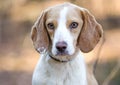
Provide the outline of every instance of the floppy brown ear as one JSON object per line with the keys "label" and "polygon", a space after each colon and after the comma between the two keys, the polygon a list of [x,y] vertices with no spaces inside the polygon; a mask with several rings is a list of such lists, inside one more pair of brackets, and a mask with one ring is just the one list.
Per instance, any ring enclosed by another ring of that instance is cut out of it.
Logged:
{"label": "floppy brown ear", "polygon": [[81,50],[81,51],[86,53],[92,50],[93,48],[94,50],[94,48],[100,39],[101,35],[102,37],[103,31],[101,25],[97,23],[97,22],[94,17],[88,10],[84,9],[82,9],[81,14],[82,12],[83,26],[80,33],[78,40],[78,45]]}
{"label": "floppy brown ear", "polygon": [[48,49],[49,43],[49,39],[46,27],[45,26],[45,20],[46,14],[44,11],[37,20],[32,28],[31,34],[31,38],[33,42],[33,44],[36,50],[41,53]]}

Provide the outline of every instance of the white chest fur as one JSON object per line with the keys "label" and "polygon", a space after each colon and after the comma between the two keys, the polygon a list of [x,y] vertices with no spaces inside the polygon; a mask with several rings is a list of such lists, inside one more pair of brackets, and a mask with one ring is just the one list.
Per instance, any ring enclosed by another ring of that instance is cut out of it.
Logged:
{"label": "white chest fur", "polygon": [[81,53],[78,53],[78,54],[74,60],[64,63],[60,63],[55,61],[51,59],[50,58],[47,54],[47,56],[43,55],[42,54],[40,59],[41,60],[39,60],[33,75],[32,85],[87,85],[86,72],[85,64],[83,56],[82,57]]}

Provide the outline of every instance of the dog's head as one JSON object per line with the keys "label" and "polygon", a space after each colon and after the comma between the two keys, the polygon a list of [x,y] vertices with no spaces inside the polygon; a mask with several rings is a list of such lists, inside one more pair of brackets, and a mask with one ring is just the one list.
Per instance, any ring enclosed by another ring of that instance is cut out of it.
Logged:
{"label": "dog's head", "polygon": [[85,9],[72,4],[66,3],[53,7],[49,8],[42,12],[42,13],[38,19],[35,23],[32,29],[31,37],[35,48],[38,52],[42,52],[47,51],[55,58],[63,61],[70,60],[74,58],[74,56],[79,49],[83,52],[87,53],[88,52],[92,50],[96,45],[100,39],[100,38],[102,35],[102,29],[100,25],[101,24],[98,24],[94,17],[89,11]]}

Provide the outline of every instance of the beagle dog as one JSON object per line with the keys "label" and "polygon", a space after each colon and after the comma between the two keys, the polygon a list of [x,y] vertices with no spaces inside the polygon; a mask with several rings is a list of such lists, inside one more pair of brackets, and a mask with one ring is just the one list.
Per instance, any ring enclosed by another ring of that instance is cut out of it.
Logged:
{"label": "beagle dog", "polygon": [[64,4],[57,5],[49,8],[43,11],[40,16],[37,20],[32,28],[31,37],[35,48],[40,54],[40,58],[34,72],[32,81],[32,85],[98,85],[96,80],[92,72],[88,70],[84,60],[84,55],[83,57],[82,52],[86,53],[89,52],[94,49],[94,48],[97,44],[102,36],[103,32],[101,25],[97,23],[97,22],[92,14],[86,9],[75,5],[70,3],[62,3]]}

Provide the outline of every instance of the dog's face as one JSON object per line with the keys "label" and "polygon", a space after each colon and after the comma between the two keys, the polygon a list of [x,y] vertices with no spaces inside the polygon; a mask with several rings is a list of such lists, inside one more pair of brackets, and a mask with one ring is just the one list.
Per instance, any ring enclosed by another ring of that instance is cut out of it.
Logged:
{"label": "dog's face", "polygon": [[79,49],[84,52],[88,52],[92,50],[98,42],[102,34],[102,30],[100,25],[96,22],[95,18],[86,10],[82,8],[78,7],[74,5],[68,4],[62,4],[48,9],[43,12],[40,17],[37,21],[33,27],[32,32],[32,39],[35,47],[37,51],[42,52],[40,51],[48,50],[49,53],[56,59],[58,59],[62,61],[67,61],[73,59],[75,54],[76,54]]}
{"label": "dog's face", "polygon": [[[77,39],[80,33],[80,31],[82,27],[83,24],[82,17],[81,17],[79,12],[75,11],[75,9],[67,7],[61,7],[61,9],[56,8],[56,9],[54,8],[48,11],[46,18],[47,18],[46,21],[45,25],[46,25],[47,30],[51,40],[52,46],[51,51],[53,55],[59,58],[68,58],[75,53],[76,49]],[[66,56],[70,56],[69,57],[68,57]],[[72,14],[71,12],[72,10]]]}

